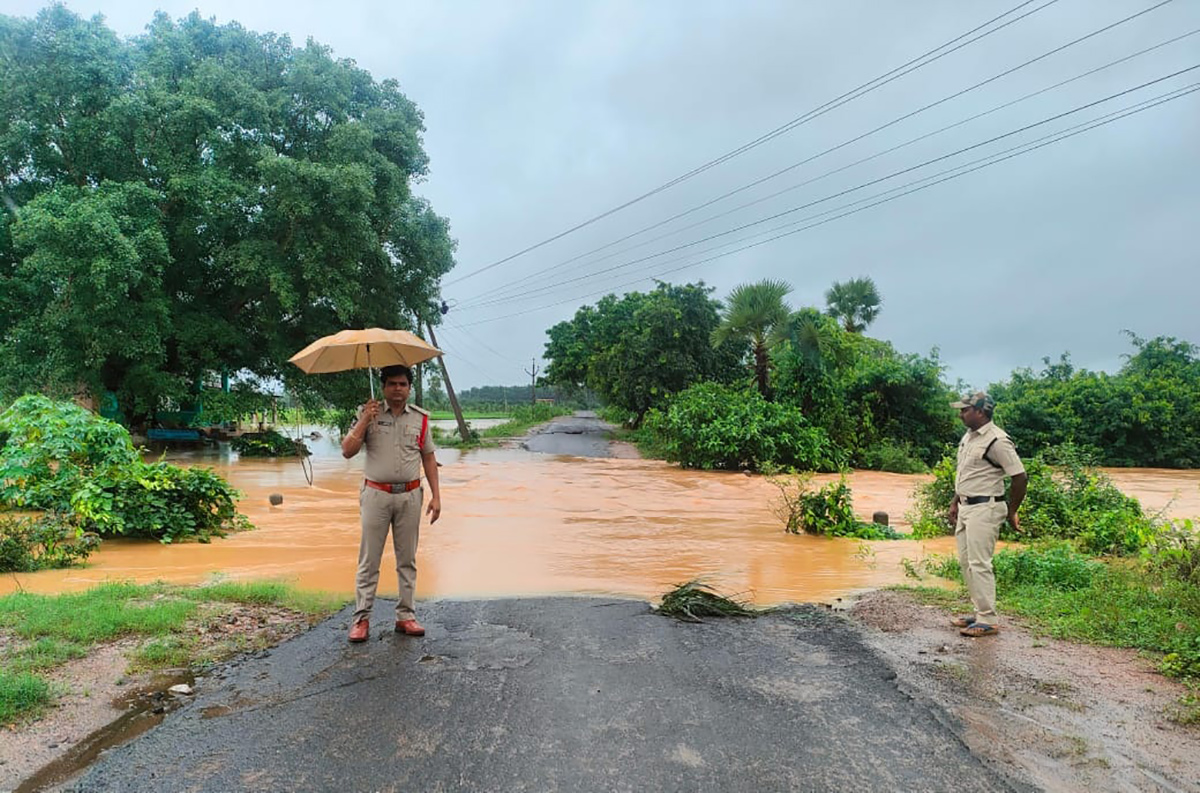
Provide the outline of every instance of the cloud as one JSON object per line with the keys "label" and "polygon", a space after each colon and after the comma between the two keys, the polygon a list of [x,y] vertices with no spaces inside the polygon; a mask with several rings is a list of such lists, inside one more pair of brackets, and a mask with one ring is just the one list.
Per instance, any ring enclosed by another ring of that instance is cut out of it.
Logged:
{"label": "cloud", "polygon": [[[233,3],[201,3],[200,13],[305,40],[310,35],[382,78],[394,77],[425,113],[432,174],[419,188],[450,221],[460,244],[457,278],[656,187],[985,21],[983,7],[942,0],[913,3],[667,2]],[[885,308],[872,331],[910,352],[938,347],[951,375],[981,386],[1068,349],[1083,367],[1114,368],[1129,348],[1121,329],[1200,340],[1193,304],[1199,280],[1194,225],[1200,211],[1200,93],[1045,149],[787,238],[669,276],[673,280],[705,279],[723,294],[740,282],[772,276],[793,283],[795,304],[819,304],[832,281],[871,274],[884,294]],[[441,333],[457,386],[525,382],[524,367],[543,350],[545,328],[597,298],[582,295],[666,270],[656,259],[598,279],[490,308],[470,308],[470,300],[824,150],[1149,5],[1117,0],[1102,4],[1058,3],[777,139],[550,245],[445,289],[455,308]],[[1200,61],[1200,35],[694,230],[599,265],[610,266],[837,192]],[[1199,26],[1200,5],[1176,2],[825,157],[710,211],[810,178]],[[68,4],[79,13],[103,12],[120,34],[137,34],[158,6],[175,16],[191,12],[196,0],[76,2]],[[1200,79],[1184,76],[1126,101]],[[42,4],[16,2],[8,13],[31,14]],[[932,168],[943,168],[994,149],[985,149]],[[532,287],[553,283],[549,274],[532,279]]]}

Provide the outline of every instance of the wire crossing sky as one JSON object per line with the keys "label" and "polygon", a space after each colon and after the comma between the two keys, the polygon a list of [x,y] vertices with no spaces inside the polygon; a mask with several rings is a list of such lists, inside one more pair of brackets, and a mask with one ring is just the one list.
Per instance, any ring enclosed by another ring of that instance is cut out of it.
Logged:
{"label": "wire crossing sky", "polygon": [[[832,282],[869,274],[884,295],[884,309],[869,331],[906,352],[938,350],[948,378],[981,387],[1069,350],[1077,366],[1114,371],[1130,348],[1121,330],[1200,341],[1200,324],[1192,305],[1200,283],[1194,219],[1200,216],[1200,94],[1193,71],[1006,138],[998,137],[1200,63],[1200,3],[1193,0],[1037,0],[983,5],[950,0],[799,2],[792,0],[578,0],[464,0],[343,3],[212,0],[66,0],[80,15],[102,14],[119,36],[139,35],[158,8],[175,18],[191,13],[323,44],[382,79],[395,79],[424,114],[431,174],[415,188],[451,223],[459,264],[443,285],[450,311],[439,331],[456,387],[529,383],[524,370],[543,352],[547,329],[606,292],[648,288],[650,276],[706,282],[721,299],[737,284],[770,278],[789,282],[791,306],[822,305]],[[773,220],[603,274],[602,270],[774,216]],[[0,13],[32,16],[45,0],[4,0]]]}

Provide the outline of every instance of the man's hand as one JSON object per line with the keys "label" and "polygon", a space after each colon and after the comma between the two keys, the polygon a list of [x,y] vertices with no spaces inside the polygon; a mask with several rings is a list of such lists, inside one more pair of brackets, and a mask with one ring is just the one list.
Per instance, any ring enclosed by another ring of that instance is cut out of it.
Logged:
{"label": "man's hand", "polygon": [[1022,531],[1018,515],[1016,510],[1010,508],[1008,512],[1007,519],[1014,531],[1021,533]]}
{"label": "man's hand", "polygon": [[951,505],[948,515],[950,524],[955,527],[957,526],[957,521],[959,510],[959,501],[957,495]]}
{"label": "man's hand", "polygon": [[441,508],[440,497],[433,497],[429,503],[426,512],[430,517],[430,523],[436,523],[440,516]]}
{"label": "man's hand", "polygon": [[371,424],[380,413],[382,409],[382,403],[372,399],[365,402],[363,413],[360,420],[360,424]]}

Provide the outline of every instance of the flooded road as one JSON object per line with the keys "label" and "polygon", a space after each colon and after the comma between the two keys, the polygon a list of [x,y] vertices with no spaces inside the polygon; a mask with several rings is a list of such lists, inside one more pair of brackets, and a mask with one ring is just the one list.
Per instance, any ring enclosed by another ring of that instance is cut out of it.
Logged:
{"label": "flooded road", "polygon": [[[657,598],[673,585],[696,577],[762,606],[795,601],[827,602],[863,589],[905,581],[900,560],[953,549],[952,539],[861,543],[857,541],[788,535],[771,509],[777,490],[760,476],[680,470],[663,462],[631,459],[589,459],[494,448],[439,451],[444,511],[436,526],[423,523],[418,562],[418,598],[470,598],[581,593]],[[166,546],[151,542],[107,540],[86,569],[0,576],[0,594],[17,590],[51,592],[82,589],[108,579],[194,583],[217,579],[283,579],[303,587],[352,595],[359,534],[357,496],[362,480],[362,459],[344,460],[331,438],[310,441],[315,483],[310,487],[297,460],[241,460],[227,452],[172,454],[172,461],[212,466],[245,493],[241,507],[258,529],[211,543]],[[1171,515],[1200,515],[1200,471],[1114,471],[1116,482],[1157,511],[1174,497]],[[850,476],[857,512],[866,520],[876,510],[888,511],[894,525],[903,525],[911,491],[923,477],[858,471]],[[396,595],[390,543],[385,553],[379,594]],[[272,492],[284,495],[280,507],[268,503]]]}

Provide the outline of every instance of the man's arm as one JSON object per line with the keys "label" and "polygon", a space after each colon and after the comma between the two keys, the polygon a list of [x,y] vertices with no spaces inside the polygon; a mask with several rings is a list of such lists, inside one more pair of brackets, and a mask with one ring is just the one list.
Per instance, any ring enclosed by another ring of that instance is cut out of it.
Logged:
{"label": "man's arm", "polygon": [[367,430],[371,423],[379,413],[380,403],[372,400],[367,402],[358,419],[343,439],[341,446],[344,458],[352,458],[361,450]]}
{"label": "man's arm", "polygon": [[439,519],[441,510],[439,472],[435,454],[430,452],[422,455],[423,466],[430,491],[430,501],[426,512],[431,516],[430,523],[434,523]]}
{"label": "man's arm", "polygon": [[1027,489],[1028,477],[1027,473],[1023,472],[1013,476],[1008,498],[1008,520],[1014,529],[1019,532],[1020,528],[1018,516],[1018,510],[1025,497]]}

